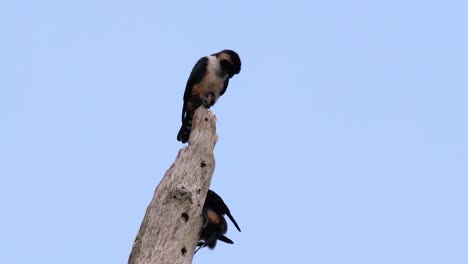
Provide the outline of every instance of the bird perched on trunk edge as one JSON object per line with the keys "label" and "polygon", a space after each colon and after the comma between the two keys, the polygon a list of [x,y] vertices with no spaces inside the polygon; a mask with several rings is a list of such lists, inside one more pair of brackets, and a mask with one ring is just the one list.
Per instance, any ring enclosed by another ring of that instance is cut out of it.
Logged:
{"label": "bird perched on trunk edge", "polygon": [[227,49],[199,59],[193,68],[187,82],[183,98],[184,102],[182,112],[182,125],[177,136],[177,140],[186,143],[189,139],[192,125],[192,121],[195,110],[202,105],[207,108],[209,108],[214,105],[221,95],[225,94],[230,78],[239,73],[241,69],[241,63],[240,58],[236,52]]}
{"label": "bird perched on trunk edge", "polygon": [[231,214],[229,209],[220,196],[213,191],[209,189],[207,195],[205,202],[202,213],[203,219],[203,226],[197,251],[202,248],[207,246],[212,250],[216,245],[217,239],[226,243],[232,244],[235,243],[224,235],[227,231],[227,223],[224,217],[226,214],[233,223],[239,232],[241,231],[237,223]]}

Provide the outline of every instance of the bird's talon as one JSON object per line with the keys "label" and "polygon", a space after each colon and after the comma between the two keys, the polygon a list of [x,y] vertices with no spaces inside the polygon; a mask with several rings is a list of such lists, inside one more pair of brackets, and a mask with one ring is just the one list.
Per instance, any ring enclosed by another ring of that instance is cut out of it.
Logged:
{"label": "bird's talon", "polygon": [[210,103],[207,98],[203,98],[202,101],[203,106],[206,108],[210,108],[211,104],[210,106]]}

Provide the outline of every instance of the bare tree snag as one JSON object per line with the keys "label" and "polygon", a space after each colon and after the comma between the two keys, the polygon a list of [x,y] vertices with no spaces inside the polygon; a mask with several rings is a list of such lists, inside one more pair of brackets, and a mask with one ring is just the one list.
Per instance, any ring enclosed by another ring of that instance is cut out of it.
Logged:
{"label": "bare tree snag", "polygon": [[159,184],[149,205],[133,245],[129,258],[129,264],[184,264],[191,263],[199,236],[202,224],[201,212],[215,167],[215,162],[213,150],[217,141],[216,128],[216,117],[207,109],[200,107],[195,112],[188,146],[181,149],[178,154],[175,161],[167,171]]}

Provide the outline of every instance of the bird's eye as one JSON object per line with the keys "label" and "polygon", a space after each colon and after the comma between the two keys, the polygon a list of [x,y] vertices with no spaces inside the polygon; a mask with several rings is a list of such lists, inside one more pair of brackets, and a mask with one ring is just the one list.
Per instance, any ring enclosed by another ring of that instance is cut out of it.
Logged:
{"label": "bird's eye", "polygon": [[221,66],[225,72],[226,71],[232,78],[231,74],[232,76],[234,73],[234,67],[231,62],[230,62],[226,60],[221,60],[220,62]]}
{"label": "bird's eye", "polygon": [[227,68],[231,66],[231,64],[226,60],[221,60],[220,63],[223,68]]}

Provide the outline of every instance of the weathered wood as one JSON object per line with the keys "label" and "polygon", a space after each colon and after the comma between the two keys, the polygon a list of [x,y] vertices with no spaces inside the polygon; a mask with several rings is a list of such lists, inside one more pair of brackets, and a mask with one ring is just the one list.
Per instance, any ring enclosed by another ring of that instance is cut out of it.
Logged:
{"label": "weathered wood", "polygon": [[213,152],[217,139],[216,130],[216,117],[207,109],[201,107],[196,110],[193,120],[192,129],[188,146],[180,150],[174,162],[166,172],[163,178],[157,187],[154,195],[147,209],[139,231],[134,242],[129,259],[129,264],[186,264],[192,262],[193,255],[200,233],[202,223],[201,212],[215,167],[215,160]]}

